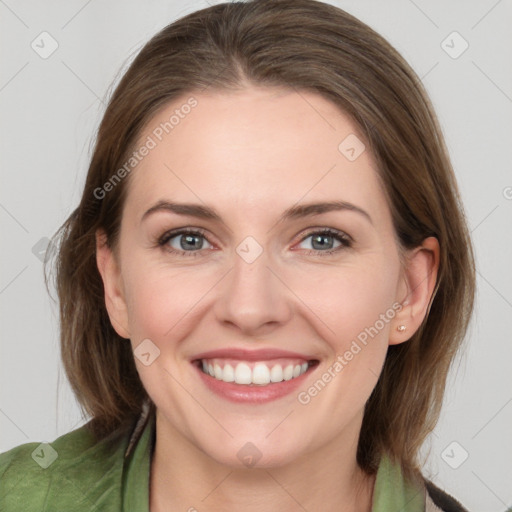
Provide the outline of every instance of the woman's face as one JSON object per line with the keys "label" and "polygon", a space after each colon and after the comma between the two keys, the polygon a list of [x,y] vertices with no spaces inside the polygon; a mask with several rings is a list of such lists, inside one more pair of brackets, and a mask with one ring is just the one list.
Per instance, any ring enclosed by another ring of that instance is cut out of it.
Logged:
{"label": "woman's face", "polygon": [[389,210],[369,151],[357,137],[355,125],[330,102],[313,93],[267,88],[249,88],[239,92],[209,92],[186,95],[165,108],[151,120],[140,138],[137,167],[132,171],[121,223],[118,258],[107,265],[107,304],[113,324],[121,335],[130,338],[136,355],[135,360],[142,382],[158,409],[158,424],[168,435],[186,439],[198,450],[224,465],[282,465],[314,452],[350,445],[354,450],[365,404],[378,379],[389,344],[405,341],[412,333],[397,333],[407,292]]}

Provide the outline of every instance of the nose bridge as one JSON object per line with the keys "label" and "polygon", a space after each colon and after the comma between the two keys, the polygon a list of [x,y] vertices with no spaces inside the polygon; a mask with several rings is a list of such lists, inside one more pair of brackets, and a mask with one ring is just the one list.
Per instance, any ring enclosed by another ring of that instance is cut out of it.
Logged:
{"label": "nose bridge", "polygon": [[256,330],[267,324],[283,322],[287,319],[289,312],[288,295],[282,282],[276,277],[275,272],[272,268],[272,260],[270,253],[252,237],[247,237],[236,247],[233,259],[233,267],[226,277],[222,295],[217,302],[216,313],[219,320],[234,324],[244,331]]}

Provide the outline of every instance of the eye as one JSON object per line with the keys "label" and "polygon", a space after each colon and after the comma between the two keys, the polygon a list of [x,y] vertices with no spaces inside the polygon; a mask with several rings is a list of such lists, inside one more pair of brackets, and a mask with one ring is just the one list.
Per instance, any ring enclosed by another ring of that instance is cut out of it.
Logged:
{"label": "eye", "polygon": [[[194,229],[190,228],[182,228],[180,229],[164,233],[158,240],[158,245],[165,249],[167,252],[181,256],[200,256],[203,249],[209,249],[213,248],[212,244],[208,241],[203,230],[198,228]],[[308,255],[328,255],[352,246],[352,238],[348,235],[340,231],[329,228],[324,228],[314,231],[310,231],[301,241],[299,245],[309,239],[311,239],[310,246],[305,253]],[[205,241],[208,246],[205,247]]]}
{"label": "eye", "polygon": [[310,245],[310,249],[306,254],[317,254],[321,255],[330,254],[352,246],[352,239],[345,233],[329,228],[324,228],[324,229],[313,231],[308,234],[302,239],[301,243],[304,243],[306,240],[311,239]]}
{"label": "eye", "polygon": [[[197,256],[202,249],[212,248],[211,244],[206,239],[202,230],[184,228],[179,230],[165,233],[158,241],[158,245],[161,246],[171,253],[188,256]],[[209,247],[204,247],[204,241],[211,246]]]}

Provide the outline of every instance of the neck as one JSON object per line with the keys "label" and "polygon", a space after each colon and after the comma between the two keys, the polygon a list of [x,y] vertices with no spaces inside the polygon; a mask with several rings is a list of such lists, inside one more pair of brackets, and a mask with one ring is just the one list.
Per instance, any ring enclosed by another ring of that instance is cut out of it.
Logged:
{"label": "neck", "polygon": [[166,512],[171,510],[198,511],[244,510],[244,512],[319,511],[371,512],[375,475],[367,475],[357,466],[356,455],[359,428],[347,428],[354,431],[296,459],[290,464],[265,468],[235,468],[220,464],[200,450],[170,426],[163,416],[157,413],[155,449],[151,465],[150,494],[150,512]]}

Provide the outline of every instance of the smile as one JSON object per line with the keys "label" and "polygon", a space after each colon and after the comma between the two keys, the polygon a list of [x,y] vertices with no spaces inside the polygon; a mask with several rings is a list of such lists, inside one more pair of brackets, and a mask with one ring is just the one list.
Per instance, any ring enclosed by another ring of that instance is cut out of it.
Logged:
{"label": "smile", "polygon": [[235,403],[260,404],[271,402],[292,395],[300,386],[304,386],[305,382],[321,363],[316,355],[271,348],[262,348],[249,350],[236,347],[221,349],[213,350],[194,355],[190,360],[195,369],[200,380],[209,392],[221,398]]}
{"label": "smile", "polygon": [[299,359],[279,359],[271,361],[241,361],[221,359],[202,359],[200,362],[200,367],[204,373],[209,375],[217,380],[229,383],[235,383],[241,385],[252,385],[265,386],[295,379],[306,373],[310,365],[315,361],[307,361]]}

